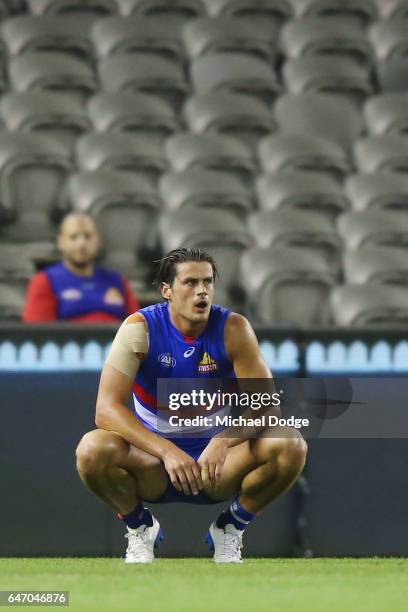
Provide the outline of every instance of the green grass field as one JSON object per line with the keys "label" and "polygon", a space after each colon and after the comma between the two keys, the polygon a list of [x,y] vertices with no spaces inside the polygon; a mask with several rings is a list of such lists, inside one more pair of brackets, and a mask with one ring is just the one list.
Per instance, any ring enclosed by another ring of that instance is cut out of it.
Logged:
{"label": "green grass field", "polygon": [[61,609],[102,612],[108,610],[151,612],[216,612],[220,611],[277,612],[344,612],[400,612],[408,610],[408,559],[247,559],[243,565],[233,566],[214,565],[206,559],[157,559],[153,565],[125,565],[121,559],[93,558],[1,558],[0,563],[0,590],[70,590],[70,608],[47,606],[48,610]]}

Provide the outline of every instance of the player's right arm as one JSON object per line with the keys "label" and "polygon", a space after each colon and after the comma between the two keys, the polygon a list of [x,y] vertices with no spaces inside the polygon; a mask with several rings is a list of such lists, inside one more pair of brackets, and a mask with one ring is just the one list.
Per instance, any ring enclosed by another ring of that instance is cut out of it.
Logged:
{"label": "player's right arm", "polygon": [[165,468],[169,475],[172,483],[179,491],[189,494],[191,490],[195,495],[202,487],[200,471],[195,461],[186,453],[180,449],[170,441],[147,429],[139,419],[128,409],[128,402],[132,391],[133,383],[141,362],[147,352],[148,346],[148,337],[145,320],[141,314],[135,313],[127,318],[120,327],[116,335],[102,371],[96,405],[96,415],[95,422],[97,427],[109,431],[115,432],[132,445],[162,460]]}

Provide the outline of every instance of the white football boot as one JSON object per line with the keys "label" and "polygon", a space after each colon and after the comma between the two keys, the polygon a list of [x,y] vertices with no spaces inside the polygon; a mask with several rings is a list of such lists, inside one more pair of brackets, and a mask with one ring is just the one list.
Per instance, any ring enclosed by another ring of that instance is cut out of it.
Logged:
{"label": "white football boot", "polygon": [[163,538],[163,534],[159,523],[155,517],[153,517],[153,525],[151,526],[142,525],[135,529],[128,528],[128,533],[124,535],[128,540],[128,545],[125,557],[125,563],[150,563],[154,561],[154,548],[157,548]]}
{"label": "white football boot", "polygon": [[213,561],[216,563],[242,563],[241,554],[241,549],[243,545],[242,540],[243,532],[231,524],[227,524],[223,529],[216,526],[215,520],[211,525],[205,541],[214,552]]}

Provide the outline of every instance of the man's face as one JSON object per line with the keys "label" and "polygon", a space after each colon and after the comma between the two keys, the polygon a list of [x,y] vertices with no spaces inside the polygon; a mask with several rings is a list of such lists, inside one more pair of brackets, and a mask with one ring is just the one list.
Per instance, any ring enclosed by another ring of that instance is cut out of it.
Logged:
{"label": "man's face", "polygon": [[162,286],[162,295],[167,299],[174,314],[182,317],[193,323],[206,321],[209,317],[210,307],[213,299],[214,291],[214,280],[212,267],[209,262],[191,262],[178,264],[175,278],[171,286],[165,283]]}
{"label": "man's face", "polygon": [[85,216],[73,216],[65,219],[58,237],[58,246],[64,258],[75,267],[80,268],[85,267],[94,261],[100,247],[100,240],[98,232],[92,219]]}

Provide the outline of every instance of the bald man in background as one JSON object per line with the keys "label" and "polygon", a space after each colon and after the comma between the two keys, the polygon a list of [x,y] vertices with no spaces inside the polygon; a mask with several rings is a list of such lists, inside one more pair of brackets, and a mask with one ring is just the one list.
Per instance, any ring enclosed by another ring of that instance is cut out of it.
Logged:
{"label": "bald man in background", "polygon": [[84,213],[70,213],[62,220],[57,239],[57,244],[62,256],[62,262],[50,266],[39,272],[31,279],[27,290],[26,301],[22,317],[24,322],[38,323],[42,322],[61,321],[80,323],[107,323],[120,321],[140,308],[127,281],[121,274],[96,265],[95,261],[101,246],[101,239],[93,218]]}

